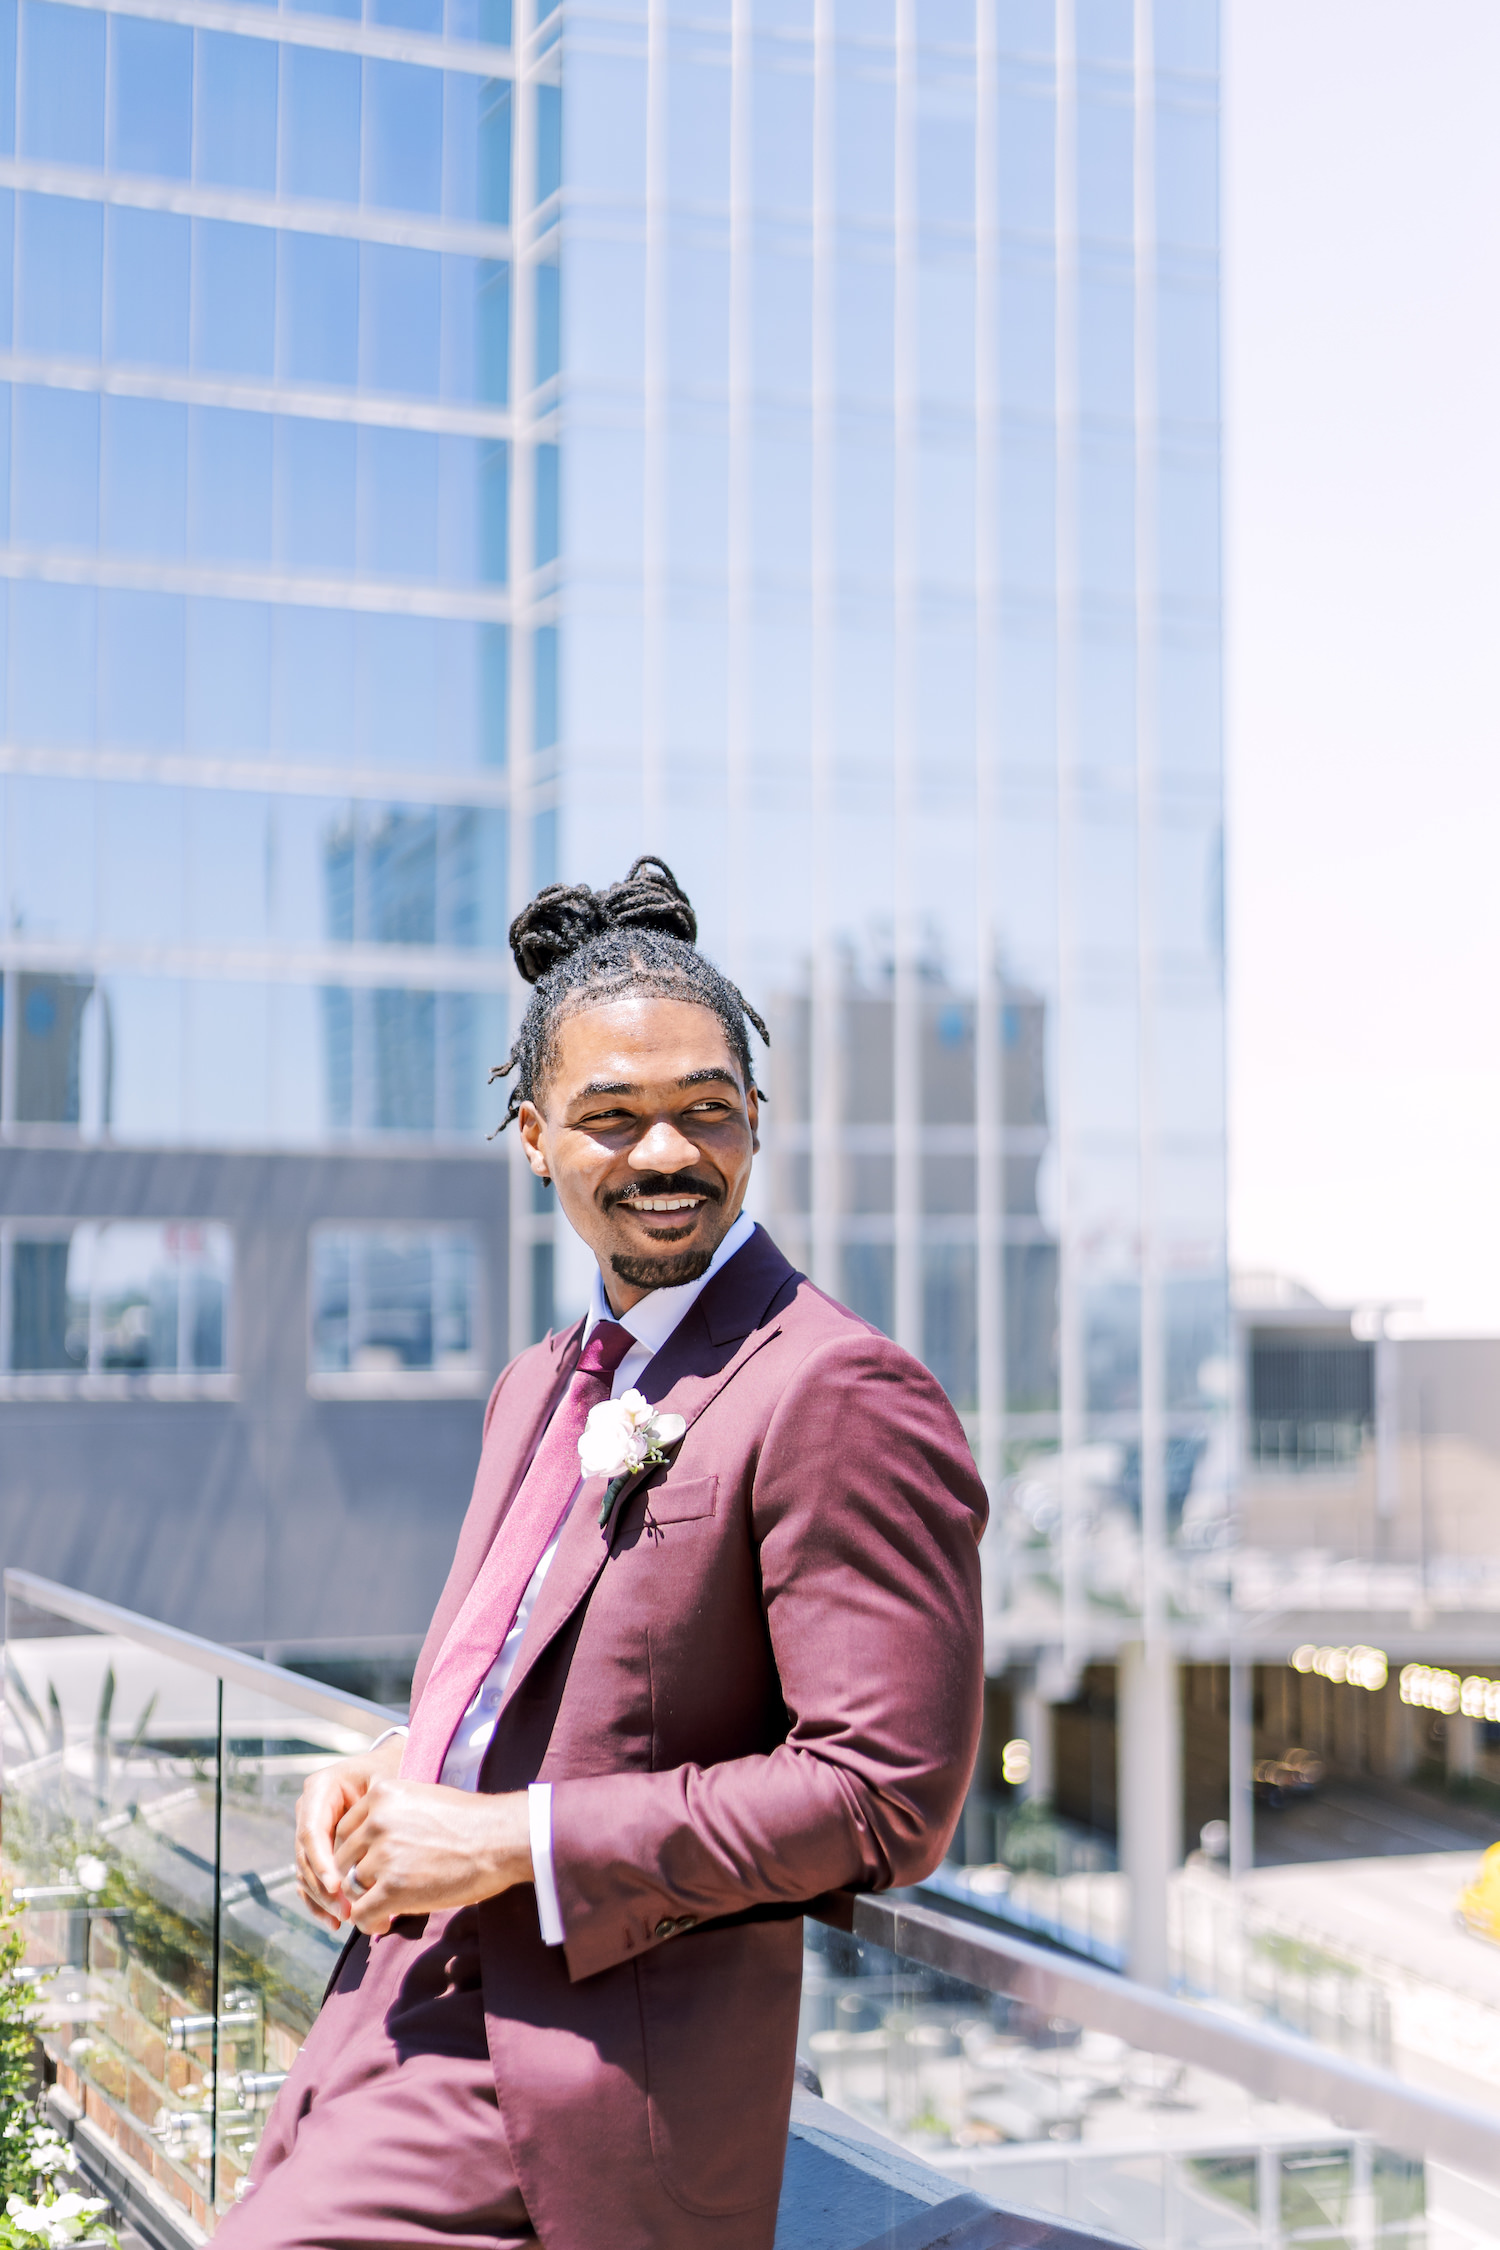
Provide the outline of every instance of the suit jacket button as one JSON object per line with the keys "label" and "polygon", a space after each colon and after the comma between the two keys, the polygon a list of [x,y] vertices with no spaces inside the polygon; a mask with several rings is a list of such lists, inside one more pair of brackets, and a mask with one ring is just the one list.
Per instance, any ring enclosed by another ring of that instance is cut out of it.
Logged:
{"label": "suit jacket button", "polygon": [[658,1939],[664,1939],[673,1935],[677,1927],[676,1922],[670,1918],[662,1918],[655,1927],[654,1935]]}
{"label": "suit jacket button", "polygon": [[689,1930],[694,1926],[696,1918],[691,1915],[680,1917],[676,1924],[676,1929],[680,1932]]}

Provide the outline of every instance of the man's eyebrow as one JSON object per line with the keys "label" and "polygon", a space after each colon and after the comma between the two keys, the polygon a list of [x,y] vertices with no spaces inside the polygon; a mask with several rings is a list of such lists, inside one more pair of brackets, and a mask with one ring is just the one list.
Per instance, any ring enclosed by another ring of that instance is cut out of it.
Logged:
{"label": "man's eyebrow", "polygon": [[686,1090],[698,1085],[709,1083],[727,1083],[739,1092],[740,1084],[737,1076],[731,1071],[721,1066],[710,1066],[688,1074],[677,1081],[678,1090]]}
{"label": "man's eyebrow", "polygon": [[639,1085],[624,1081],[612,1081],[600,1078],[588,1081],[574,1096],[574,1100],[584,1100],[606,1095],[637,1094],[643,1090]]}

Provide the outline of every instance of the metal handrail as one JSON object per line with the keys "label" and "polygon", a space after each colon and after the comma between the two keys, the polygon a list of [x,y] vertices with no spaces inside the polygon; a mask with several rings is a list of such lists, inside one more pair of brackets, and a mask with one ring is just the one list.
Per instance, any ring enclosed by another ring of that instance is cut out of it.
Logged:
{"label": "metal handrail", "polygon": [[[831,1894],[808,1907],[813,1918],[917,1963],[1087,2028],[1112,2033],[1145,2052],[1167,2055],[1224,2077],[1269,2100],[1290,2100],[1405,2153],[1432,2157],[1481,2179],[1500,2179],[1500,2116],[1416,2087],[1392,2075],[1324,2053],[1307,2040],[1151,1989],[1077,1958],[1044,1948],[901,1895]],[[5,1570],[4,1587],[40,1610],[96,1630],[117,1633],[210,1675],[266,1693],[311,1715],[374,1735],[391,1723],[389,1708],[321,1685],[303,1676],[19,1569]]]}
{"label": "metal handrail", "polygon": [[1432,2157],[1480,2180],[1500,2180],[1500,2116],[1410,2084],[1393,2075],[1324,2053],[1307,2040],[1157,1991],[1107,1970],[923,1905],[906,1895],[836,1894],[817,1901],[809,1911],[822,1922],[923,1966],[1024,2003],[1040,2013],[1118,2036],[1142,2051],[1171,2057],[1223,2077],[1268,2100],[1293,2101],[1404,2154]]}
{"label": "metal handrail", "polygon": [[270,1695],[310,1715],[374,1735],[389,1727],[400,1714],[360,1696],[324,1686],[306,1676],[145,1617],[107,1601],[77,1591],[22,1569],[7,1568],[4,1573],[5,1595],[17,1595],[37,1609],[102,1632],[118,1634],[206,1674]]}

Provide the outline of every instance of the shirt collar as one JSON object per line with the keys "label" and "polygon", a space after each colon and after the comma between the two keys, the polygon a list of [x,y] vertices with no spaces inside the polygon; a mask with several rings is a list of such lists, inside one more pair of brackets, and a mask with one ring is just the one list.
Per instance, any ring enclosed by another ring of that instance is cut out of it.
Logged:
{"label": "shirt collar", "polygon": [[706,1286],[752,1236],[756,1224],[743,1210],[722,1240],[707,1271],[695,1281],[651,1291],[619,1317],[609,1309],[599,1268],[594,1269],[585,1338],[600,1320],[616,1320],[654,1356],[673,1333]]}

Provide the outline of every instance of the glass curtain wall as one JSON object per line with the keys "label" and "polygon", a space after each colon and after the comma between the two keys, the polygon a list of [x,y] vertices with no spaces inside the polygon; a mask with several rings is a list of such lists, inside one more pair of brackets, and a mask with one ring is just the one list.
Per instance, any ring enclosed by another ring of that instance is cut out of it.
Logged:
{"label": "glass curtain wall", "polygon": [[[1225,1341],[1219,633],[1217,6],[1207,0],[584,0],[559,19],[519,20],[518,187],[532,202],[517,248],[517,334],[529,323],[530,399],[517,402],[517,492],[531,507],[531,723],[515,761],[536,878],[615,876],[636,850],[662,851],[701,907],[704,937],[772,1023],[761,1215],[815,1278],[927,1359],[962,1412],[997,1500],[989,1589],[1007,1637],[1087,1647],[1143,1601],[1143,1553],[1186,1582],[1222,1544]],[[539,1320],[577,1286],[545,1206],[517,1194],[512,1302]]]}
{"label": "glass curtain wall", "polygon": [[17,1137],[299,1147],[349,1135],[473,1137],[485,1126],[484,1069],[505,1049],[511,566],[510,23],[493,0],[329,1],[324,9],[117,6],[6,0],[0,12],[0,617],[4,646],[0,943],[5,967],[0,1122]]}

